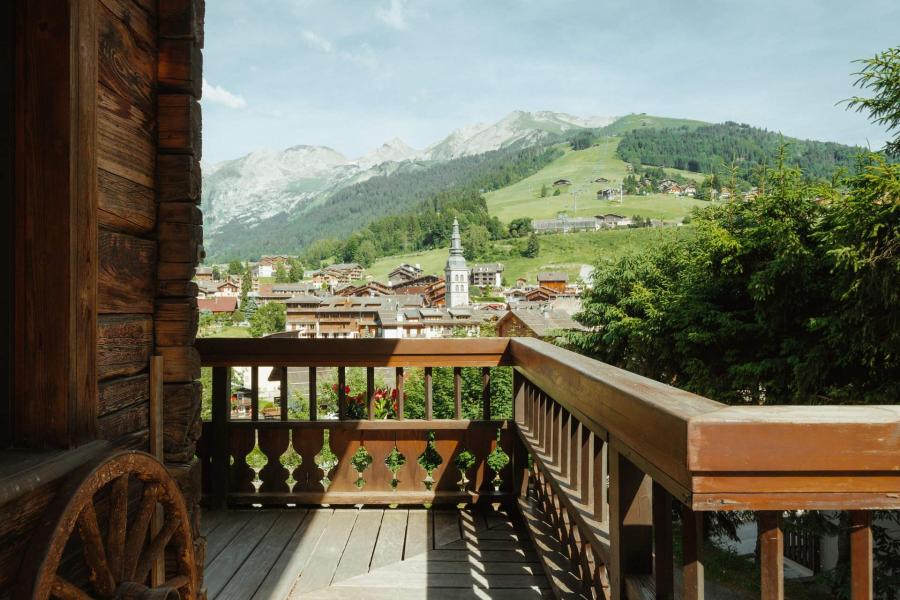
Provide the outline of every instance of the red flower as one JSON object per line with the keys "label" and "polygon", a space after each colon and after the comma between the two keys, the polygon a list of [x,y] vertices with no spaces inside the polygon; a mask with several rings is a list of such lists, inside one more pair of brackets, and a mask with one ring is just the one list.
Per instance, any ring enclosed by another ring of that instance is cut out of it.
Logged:
{"label": "red flower", "polygon": [[350,386],[346,385],[344,389],[345,394],[349,394],[350,392]]}
{"label": "red flower", "polygon": [[396,388],[391,391],[391,399],[396,399],[398,396],[398,391]]}

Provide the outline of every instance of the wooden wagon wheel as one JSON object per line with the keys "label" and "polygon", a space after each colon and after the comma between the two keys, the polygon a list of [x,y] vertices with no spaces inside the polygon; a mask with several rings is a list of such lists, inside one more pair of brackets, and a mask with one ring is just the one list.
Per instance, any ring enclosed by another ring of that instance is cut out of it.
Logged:
{"label": "wooden wagon wheel", "polygon": [[[19,600],[47,600],[51,598],[66,600],[112,599],[117,600],[196,600],[198,587],[192,537],[186,507],[178,486],[160,462],[144,452],[124,451],[115,453],[74,473],[45,513],[28,548],[14,599]],[[58,572],[69,540],[81,555],[88,577],[84,591]],[[150,583],[150,571],[159,557],[168,558],[167,580],[154,588]],[[150,525],[158,506],[162,506],[164,518],[158,532],[152,536]],[[129,515],[129,497],[140,498],[137,508]],[[101,522],[98,513],[109,516]]]}

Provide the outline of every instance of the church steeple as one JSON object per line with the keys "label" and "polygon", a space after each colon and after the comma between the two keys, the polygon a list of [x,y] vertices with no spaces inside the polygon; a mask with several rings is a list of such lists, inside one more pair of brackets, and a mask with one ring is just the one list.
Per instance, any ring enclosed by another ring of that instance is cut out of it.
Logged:
{"label": "church steeple", "polygon": [[469,302],[468,286],[469,282],[469,272],[463,252],[458,220],[454,218],[450,251],[445,269],[445,301],[448,308],[463,306],[468,306]]}

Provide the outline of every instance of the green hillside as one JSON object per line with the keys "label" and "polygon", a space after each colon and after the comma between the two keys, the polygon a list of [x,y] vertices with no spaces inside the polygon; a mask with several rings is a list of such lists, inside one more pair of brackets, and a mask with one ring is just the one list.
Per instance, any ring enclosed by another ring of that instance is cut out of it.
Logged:
{"label": "green hillside", "polygon": [[[541,249],[538,258],[525,258],[510,252],[511,244],[501,240],[493,243],[494,254],[480,262],[502,262],[505,266],[504,276],[511,284],[517,277],[524,277],[534,284],[538,272],[544,270],[562,270],[568,273],[572,282],[578,279],[583,264],[592,265],[601,260],[614,260],[629,251],[639,249],[665,236],[690,235],[691,228],[643,228],[637,229],[605,230],[597,232],[584,232],[565,234],[553,234],[540,236]],[[419,264],[426,274],[442,275],[449,248],[440,248],[435,250],[396,255],[379,259],[365,272],[376,280],[387,281],[387,274],[401,263]]]}
{"label": "green hillside", "polygon": [[617,135],[621,135],[634,130],[649,129],[678,128],[684,127],[690,129],[695,129],[702,126],[709,125],[709,123],[695,120],[663,117],[654,116],[645,114],[632,114],[620,118],[601,130],[603,134],[612,136]]}
{"label": "green hillside", "polygon": [[[637,215],[656,219],[679,220],[690,213],[692,207],[704,205],[703,201],[663,194],[653,194],[646,196],[626,196],[623,203],[596,200],[596,192],[607,187],[617,188],[627,173],[627,164],[617,156],[618,137],[602,138],[595,146],[579,151],[567,150],[565,154],[529,177],[507,187],[485,194],[490,214],[505,223],[519,217],[530,217],[536,219],[555,218],[561,211],[570,216],[590,216],[610,212],[628,216]],[[562,186],[560,196],[553,196],[553,182],[564,178],[572,182],[572,186]],[[668,172],[699,181],[704,177],[700,174],[668,168]],[[541,198],[540,194],[543,186],[547,187],[549,196]],[[602,177],[610,181],[598,183],[594,180]]]}

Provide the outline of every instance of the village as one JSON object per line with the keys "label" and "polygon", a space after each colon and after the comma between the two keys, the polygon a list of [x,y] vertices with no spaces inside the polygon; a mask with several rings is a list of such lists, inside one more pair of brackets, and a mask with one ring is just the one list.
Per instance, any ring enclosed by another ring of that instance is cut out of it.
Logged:
{"label": "village", "polygon": [[[502,262],[468,265],[463,253],[458,223],[454,223],[452,241],[443,277],[425,273],[419,265],[401,264],[389,273],[387,282],[375,281],[358,263],[340,263],[305,272],[301,281],[293,283],[266,283],[280,270],[286,269],[293,257],[285,255],[264,256],[243,274],[225,274],[217,267],[198,267],[196,274],[201,325],[207,324],[210,333],[219,334],[223,323],[245,324],[249,312],[271,303],[283,304],[285,314],[283,331],[266,332],[284,337],[309,338],[385,338],[390,339],[501,336],[526,336],[546,339],[583,327],[572,318],[580,309],[581,284],[571,281],[565,271],[540,271],[533,282],[520,277],[511,285],[507,285]],[[248,272],[252,281],[245,287],[243,279]]]}

